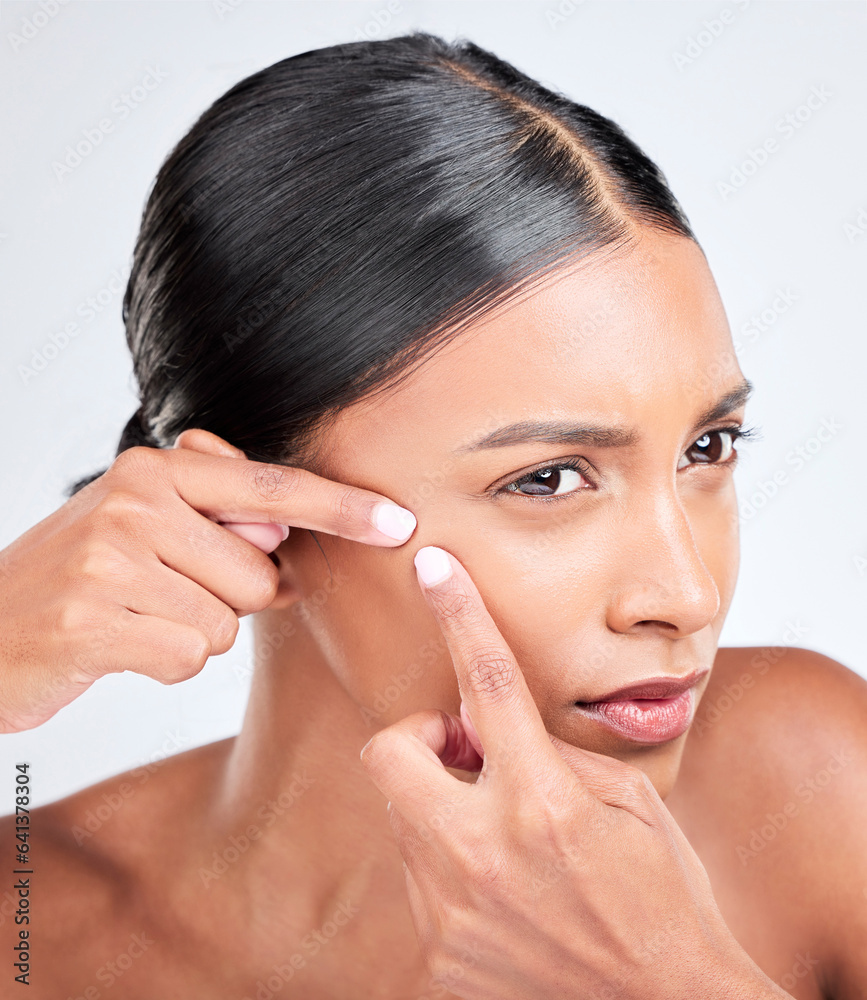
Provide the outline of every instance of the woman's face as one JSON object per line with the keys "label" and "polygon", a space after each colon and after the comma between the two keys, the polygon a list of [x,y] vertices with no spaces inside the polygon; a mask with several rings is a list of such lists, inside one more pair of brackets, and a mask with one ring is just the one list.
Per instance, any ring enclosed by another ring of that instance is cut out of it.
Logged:
{"label": "woman's face", "polygon": [[[573,706],[654,675],[682,676],[711,667],[738,571],[738,522],[728,436],[718,430],[743,422],[742,398],[708,419],[707,413],[743,383],[723,308],[704,256],[693,242],[644,228],[628,249],[591,258],[456,338],[396,389],[343,410],[325,438],[319,472],[335,480],[381,493],[414,512],[419,526],[408,544],[392,550],[317,533],[334,577],[309,532],[294,530],[279,550],[286,580],[305,600],[303,617],[330,668],[371,728],[380,728],[419,709],[440,708],[457,714],[460,698],[450,655],[416,580],[413,556],[424,545],[440,545],[463,563],[522,670],[548,731],[572,744],[629,761],[645,769],[663,796],[673,783],[686,735],[652,747],[616,736]],[[513,491],[508,485],[564,461],[581,466],[529,477]],[[694,690],[699,699],[708,681],[705,676]],[[532,426],[551,425],[548,435]]]}

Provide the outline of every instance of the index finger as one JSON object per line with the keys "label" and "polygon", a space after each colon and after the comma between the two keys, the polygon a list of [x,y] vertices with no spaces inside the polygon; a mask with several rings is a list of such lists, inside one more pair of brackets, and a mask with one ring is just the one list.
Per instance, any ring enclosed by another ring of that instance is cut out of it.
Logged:
{"label": "index finger", "polygon": [[464,705],[484,750],[485,773],[502,769],[512,774],[521,773],[534,781],[538,779],[540,765],[562,767],[563,761],[552,746],[540,714],[517,661],[487,610],[473,581],[458,560],[439,547],[427,546],[416,552],[415,565],[428,603],[437,618],[453,660]]}
{"label": "index finger", "polygon": [[180,497],[194,509],[219,521],[272,523],[307,528],[374,545],[395,546],[407,540],[415,530],[416,520],[412,513],[377,493],[330,480],[304,469],[182,449],[161,451],[166,458],[172,484]]}

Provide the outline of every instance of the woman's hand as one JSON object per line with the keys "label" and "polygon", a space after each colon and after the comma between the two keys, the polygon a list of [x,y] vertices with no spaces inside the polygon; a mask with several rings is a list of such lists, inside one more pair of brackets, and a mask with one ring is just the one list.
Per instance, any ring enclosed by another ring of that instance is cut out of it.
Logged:
{"label": "woman's hand", "polygon": [[[411,534],[416,520],[379,494],[330,481],[305,470],[248,461],[242,452],[209,432],[193,429],[180,435],[173,450],[136,447],[123,452],[106,472],[0,553],[0,733],[29,729],[48,719],[106,673],[131,670],[171,684],[198,674],[209,656],[227,651],[236,639],[240,616],[269,607],[277,591],[278,571],[268,554],[287,537],[289,525],[318,530],[374,545],[395,546],[406,540],[384,534],[376,525]],[[390,511],[385,522],[374,522],[383,502]]]}
{"label": "woman's hand", "polygon": [[[463,566],[445,552],[452,571],[441,583],[421,587],[450,647],[462,699],[461,719],[440,711],[418,712],[378,732],[361,751],[365,770],[389,801],[390,822],[403,857],[410,905],[422,952],[432,976],[430,997],[447,991],[468,1000],[551,1000],[789,997],[762,973],[734,939],[718,910],[705,869],[643,771],[612,758],[576,748],[548,734],[518,665]],[[444,767],[481,770],[474,784],[456,779]]]}

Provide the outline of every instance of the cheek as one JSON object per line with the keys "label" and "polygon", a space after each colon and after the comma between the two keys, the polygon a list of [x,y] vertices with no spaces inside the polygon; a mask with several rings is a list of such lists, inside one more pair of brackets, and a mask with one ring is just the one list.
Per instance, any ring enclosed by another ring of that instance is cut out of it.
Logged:
{"label": "cheek", "polygon": [[[622,557],[616,541],[621,522],[607,517],[583,520],[552,511],[505,529],[456,533],[451,525],[422,533],[401,549],[380,549],[320,534],[321,552],[312,540],[293,560],[304,607],[298,617],[312,635],[334,677],[373,729],[380,728],[419,710],[437,708],[457,714],[460,698],[451,657],[441,632],[421,593],[411,558],[423,544],[439,544],[451,552],[464,564],[511,651],[515,654],[543,717],[583,684],[595,687],[611,661],[611,640],[605,625],[605,609],[615,563]],[[738,518],[733,487],[684,498],[695,543],[720,593],[720,611],[714,624],[719,631],[730,604],[738,572]]]}
{"label": "cheek", "polygon": [[[456,678],[445,641],[422,595],[412,560],[422,543],[397,549],[381,549],[329,536],[318,535],[325,556],[315,545],[295,562],[297,579],[305,608],[300,617],[318,647],[328,668],[351,700],[358,706],[362,718],[374,728],[381,728],[416,711],[436,707],[457,714],[460,702]],[[326,601],[316,598],[327,590],[329,578],[333,580]]]}
{"label": "cheek", "polygon": [[[616,508],[578,517],[564,505],[561,511],[553,505],[551,510],[478,535],[486,543],[468,542],[465,537],[449,548],[466,567],[509,648],[514,652],[541,713],[555,713],[583,687],[598,688],[601,677],[610,675],[620,649],[608,626],[607,616],[613,593],[633,586],[641,568],[636,565],[632,544],[623,545],[624,511]],[[732,481],[712,488],[681,495],[694,543],[718,590],[721,605],[710,629],[718,635],[732,599],[739,567],[738,515]]]}
{"label": "cheek", "polygon": [[537,706],[547,722],[547,711],[558,711],[566,693],[592,681],[612,655],[605,625],[605,602],[614,554],[605,519],[576,518],[574,514],[559,513],[553,509],[496,532],[495,543],[474,549],[464,562],[505,641],[517,659]]}

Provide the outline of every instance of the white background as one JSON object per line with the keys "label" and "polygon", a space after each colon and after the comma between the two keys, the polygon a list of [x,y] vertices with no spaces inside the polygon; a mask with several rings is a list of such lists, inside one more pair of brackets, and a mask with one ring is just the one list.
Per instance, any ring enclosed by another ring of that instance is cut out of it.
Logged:
{"label": "white background", "polygon": [[[258,0],[151,2],[72,0],[64,5],[5,1],[0,12],[3,201],[0,210],[2,484],[0,488],[0,545],[4,546],[62,504],[65,484],[109,463],[135,400],[114,271],[125,279],[146,194],[160,163],[202,110],[239,79],[288,55],[342,41],[404,33],[414,27],[471,38],[552,87],[614,119],[659,163],[688,214],[719,283],[745,374],[757,385],[747,420],[762,427],[763,439],[744,446],[737,476],[742,503],[742,566],[738,590],[722,639],[722,645],[799,645],[821,651],[867,676],[862,614],[867,594],[867,528],[865,524],[865,263],[867,248],[864,127],[867,25],[863,2],[578,2],[390,2],[262,2]],[[36,731],[0,737],[0,774],[10,774],[12,760],[31,760],[37,805],[146,761],[233,734],[239,729],[249,685],[250,640],[245,629],[232,651],[211,661],[197,678],[172,688],[130,673],[106,678]],[[106,117],[112,125],[90,155],[59,177],[55,164]],[[150,72],[148,96],[122,113],[122,101]],[[59,351],[51,344],[71,321],[80,331]],[[801,109],[798,127],[786,130],[784,117]],[[770,498],[768,484],[779,471],[785,481]],[[815,435],[825,420],[834,430],[823,443]],[[720,189],[742,167],[739,187]],[[764,160],[753,151],[776,139]],[[89,297],[100,307],[88,319]],[[796,448],[809,455],[799,469]]]}

